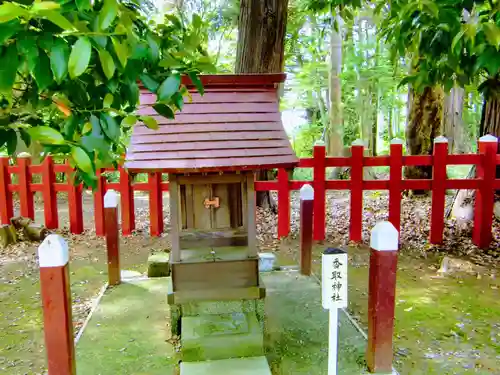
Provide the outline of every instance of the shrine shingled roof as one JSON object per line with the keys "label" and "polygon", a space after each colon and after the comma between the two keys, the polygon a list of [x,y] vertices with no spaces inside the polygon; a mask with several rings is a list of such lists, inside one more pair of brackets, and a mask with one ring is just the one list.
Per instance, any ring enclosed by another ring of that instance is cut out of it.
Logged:
{"label": "shrine shingled roof", "polygon": [[172,120],[157,114],[152,107],[156,95],[144,89],[141,93],[139,114],[155,116],[160,128],[154,131],[141,124],[135,126],[127,153],[125,167],[132,171],[197,172],[210,171],[267,169],[281,167],[289,168],[295,166],[298,162],[282,124],[278,101],[278,85],[286,79],[284,74],[260,74],[256,75],[204,75],[200,77],[204,85],[205,93],[202,97],[187,79],[183,80],[192,95],[192,103],[187,100],[182,111]]}

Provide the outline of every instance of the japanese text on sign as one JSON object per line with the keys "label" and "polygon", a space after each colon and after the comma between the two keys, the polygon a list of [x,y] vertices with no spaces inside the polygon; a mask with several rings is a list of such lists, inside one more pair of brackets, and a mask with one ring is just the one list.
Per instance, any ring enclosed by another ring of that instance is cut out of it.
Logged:
{"label": "japanese text on sign", "polygon": [[343,308],[347,307],[347,273],[348,259],[347,254],[345,251],[338,249],[327,249],[322,256],[322,304],[325,309],[339,308]]}

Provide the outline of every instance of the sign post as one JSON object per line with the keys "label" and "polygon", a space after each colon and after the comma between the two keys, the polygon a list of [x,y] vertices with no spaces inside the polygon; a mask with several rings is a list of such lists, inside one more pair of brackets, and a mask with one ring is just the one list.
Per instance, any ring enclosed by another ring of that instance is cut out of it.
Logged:
{"label": "sign post", "polygon": [[338,332],[338,309],[347,307],[348,296],[347,281],[348,258],[347,254],[344,250],[332,248],[328,248],[322,255],[322,304],[324,308],[329,310],[329,343],[328,366],[328,375],[337,375]]}

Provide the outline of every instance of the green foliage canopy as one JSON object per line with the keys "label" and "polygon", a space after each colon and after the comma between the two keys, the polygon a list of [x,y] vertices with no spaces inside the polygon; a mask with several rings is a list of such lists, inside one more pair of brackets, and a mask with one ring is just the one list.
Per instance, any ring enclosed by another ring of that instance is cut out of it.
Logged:
{"label": "green foliage canopy", "polygon": [[153,108],[162,115],[172,119],[177,110],[181,110],[188,92],[181,82],[181,75],[188,75],[200,91],[204,90],[196,74],[211,64],[202,46],[202,20],[194,13],[191,24],[172,15],[167,15],[164,24],[155,25],[146,21],[139,8],[139,1],[97,0],[57,0],[59,1],[4,2],[0,6],[0,147],[7,145],[8,155],[14,155],[19,138],[29,146],[31,142],[38,142],[44,146],[44,153],[69,156],[71,163],[76,169],[75,182],[83,181],[86,185],[95,186],[95,169],[119,163],[125,152],[124,136],[138,120],[153,130],[159,126],[152,117],[135,115],[139,102],[139,84],[158,95]]}

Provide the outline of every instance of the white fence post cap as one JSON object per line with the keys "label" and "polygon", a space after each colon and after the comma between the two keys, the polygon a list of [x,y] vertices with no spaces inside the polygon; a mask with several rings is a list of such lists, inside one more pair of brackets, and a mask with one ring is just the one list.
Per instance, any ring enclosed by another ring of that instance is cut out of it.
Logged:
{"label": "white fence post cap", "polygon": [[38,248],[39,266],[42,267],[61,267],[66,265],[69,261],[69,251],[68,246],[65,240],[59,235],[55,234],[51,234],[45,238]]}
{"label": "white fence post cap", "polygon": [[361,146],[365,147],[365,142],[361,139],[357,139],[352,142],[352,146]]}
{"label": "white fence post cap", "polygon": [[448,143],[448,139],[446,137],[442,136],[439,136],[434,139],[434,143]]}
{"label": "white fence post cap", "polygon": [[325,142],[322,140],[317,140],[314,144],[314,146],[325,146]]}
{"label": "white fence post cap", "polygon": [[403,145],[403,143],[404,143],[402,139],[398,138],[393,138],[390,143],[390,144],[399,145]]}
{"label": "white fence post cap", "polygon": [[496,142],[499,140],[496,137],[490,134],[486,134],[488,135],[485,135],[480,138],[479,139],[480,142]]}
{"label": "white fence post cap", "polygon": [[377,223],[371,231],[370,246],[373,249],[379,251],[398,251],[399,234],[396,228],[389,222],[385,221]]}
{"label": "white fence post cap", "polygon": [[105,195],[104,198],[104,207],[107,208],[114,208],[118,206],[118,194],[114,191],[116,190],[108,190]]}
{"label": "white fence post cap", "polygon": [[313,187],[309,184],[304,184],[300,190],[300,199],[305,200],[313,200],[314,198],[314,191]]}

